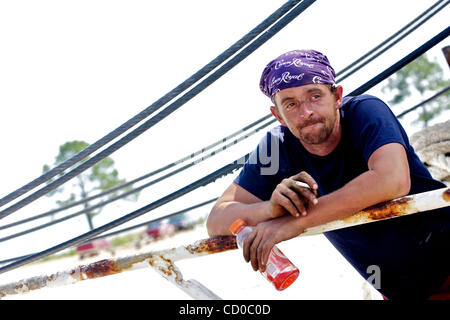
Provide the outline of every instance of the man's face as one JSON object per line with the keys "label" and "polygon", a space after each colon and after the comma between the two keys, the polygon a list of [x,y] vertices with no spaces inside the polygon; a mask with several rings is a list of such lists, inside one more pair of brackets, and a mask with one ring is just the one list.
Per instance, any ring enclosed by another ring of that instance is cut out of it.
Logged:
{"label": "man's face", "polygon": [[337,120],[339,115],[338,110],[342,96],[342,87],[338,86],[336,89],[336,94],[333,94],[328,86],[323,84],[309,84],[306,85],[284,89],[275,94],[274,100],[276,107],[272,107],[272,112],[277,119],[285,126],[289,128],[291,132],[305,144],[312,145],[320,144],[326,142],[339,123]]}

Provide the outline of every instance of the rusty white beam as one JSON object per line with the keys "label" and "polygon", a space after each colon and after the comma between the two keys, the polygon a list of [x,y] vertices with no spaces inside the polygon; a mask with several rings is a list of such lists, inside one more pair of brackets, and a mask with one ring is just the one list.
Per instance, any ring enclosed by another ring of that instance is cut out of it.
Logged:
{"label": "rusty white beam", "polygon": [[190,245],[159,251],[151,252],[115,259],[105,259],[86,265],[82,265],[69,270],[48,275],[34,277],[3,285],[0,285],[0,298],[4,297],[8,295],[21,294],[46,287],[56,287],[90,279],[97,278],[119,273],[126,271],[140,269],[146,267],[153,267],[157,272],[195,299],[221,299],[208,289],[198,282],[194,280],[185,281],[179,269],[175,266],[174,261],[215,253],[237,248],[234,236],[220,236],[197,241]]}
{"label": "rusty white beam", "polygon": [[[175,266],[174,261],[216,253],[237,248],[235,238],[231,236],[221,236],[208,239],[200,240],[192,244],[175,248],[136,255],[123,258],[103,260],[86,265],[79,266],[70,270],[45,276],[39,276],[0,286],[0,298],[8,295],[19,294],[46,287],[54,287],[105,276],[139,268],[152,267],[161,275],[195,299],[220,299],[219,297],[195,280],[184,281],[180,270]],[[349,217],[312,228],[307,229],[302,235],[310,235],[338,229],[407,215],[419,212],[432,210],[445,207],[450,205],[450,187],[404,197],[381,203],[363,210]]]}
{"label": "rusty white beam", "polygon": [[187,281],[183,280],[183,277],[181,272],[174,263],[169,260],[161,255],[157,255],[152,257],[152,258],[149,262],[154,269],[162,276],[167,280],[172,283],[187,294],[194,299],[199,300],[220,300],[221,298],[214,293],[203,285],[197,281],[192,279]]}
{"label": "rusty white beam", "polygon": [[388,201],[372,206],[343,219],[336,220],[322,225],[306,229],[300,236],[319,234],[325,232],[372,222],[393,218],[436,209],[448,206],[450,206],[450,188],[443,188],[435,190],[416,194],[403,197]]}

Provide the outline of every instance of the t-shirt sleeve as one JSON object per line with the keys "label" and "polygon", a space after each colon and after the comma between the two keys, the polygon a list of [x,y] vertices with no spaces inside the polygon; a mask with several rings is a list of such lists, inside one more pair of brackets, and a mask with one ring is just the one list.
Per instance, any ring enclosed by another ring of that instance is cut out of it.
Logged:
{"label": "t-shirt sleeve", "polygon": [[380,99],[374,97],[360,101],[354,106],[354,110],[349,114],[350,120],[350,129],[352,136],[353,143],[361,150],[366,161],[367,162],[374,151],[386,144],[391,143],[399,143],[404,146],[406,152],[408,150],[407,146],[408,144],[407,139],[400,123],[387,105]]}
{"label": "t-shirt sleeve", "polygon": [[273,191],[281,179],[280,174],[279,151],[276,143],[278,143],[277,138],[273,136],[268,132],[266,136],[262,139],[255,150],[250,155],[239,174],[235,179],[234,182],[263,201],[269,200]]}

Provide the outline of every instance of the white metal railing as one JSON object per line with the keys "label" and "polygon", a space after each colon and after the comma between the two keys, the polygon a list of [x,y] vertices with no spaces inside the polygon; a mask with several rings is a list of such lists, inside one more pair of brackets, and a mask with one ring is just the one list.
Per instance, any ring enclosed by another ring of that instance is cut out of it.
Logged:
{"label": "white metal railing", "polygon": [[[0,285],[0,298],[10,295],[25,293],[45,287],[55,287],[74,283],[85,280],[97,278],[126,271],[148,267],[152,267],[160,274],[194,299],[219,299],[221,298],[196,280],[184,280],[181,272],[174,262],[179,260],[207,255],[237,248],[234,236],[222,236],[197,241],[190,245],[158,251],[149,252],[116,259],[105,259],[86,265],[78,266],[72,269],[48,275],[34,277],[3,285]],[[323,225],[308,229],[299,236],[319,234],[328,231],[407,215],[450,206],[450,187],[403,197],[375,205],[346,218],[330,222]]]}

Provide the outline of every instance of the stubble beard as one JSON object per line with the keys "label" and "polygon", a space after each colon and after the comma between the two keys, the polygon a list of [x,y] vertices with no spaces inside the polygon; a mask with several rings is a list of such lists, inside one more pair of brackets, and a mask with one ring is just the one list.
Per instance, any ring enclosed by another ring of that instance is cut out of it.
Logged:
{"label": "stubble beard", "polygon": [[[306,122],[299,130],[299,136],[300,140],[307,144],[312,145],[317,145],[323,143],[328,140],[333,131],[334,127],[336,123],[336,115],[334,115],[332,119],[325,119],[327,118],[314,119]],[[310,132],[304,133],[303,130],[306,126],[317,123],[322,123],[323,125],[318,133],[314,133]]]}

